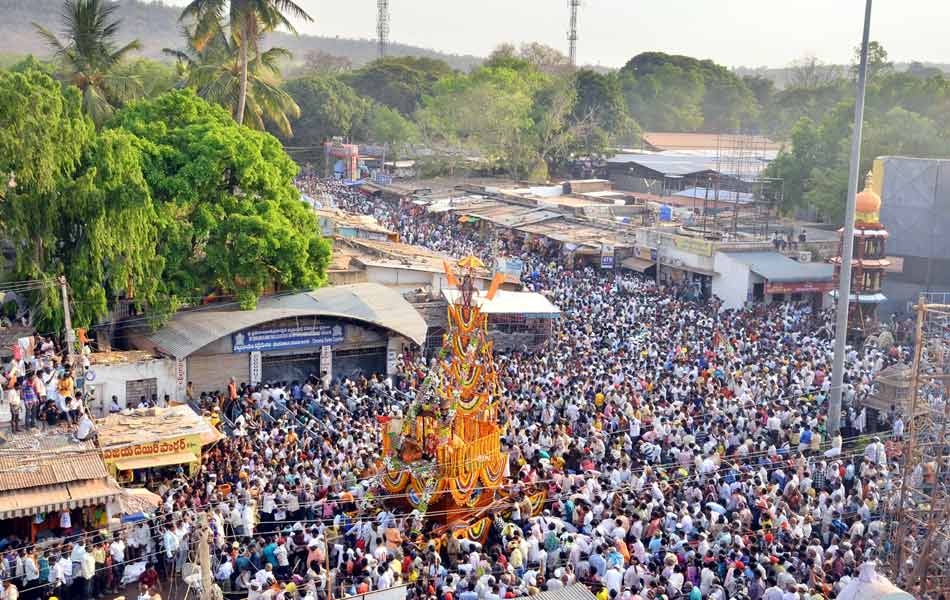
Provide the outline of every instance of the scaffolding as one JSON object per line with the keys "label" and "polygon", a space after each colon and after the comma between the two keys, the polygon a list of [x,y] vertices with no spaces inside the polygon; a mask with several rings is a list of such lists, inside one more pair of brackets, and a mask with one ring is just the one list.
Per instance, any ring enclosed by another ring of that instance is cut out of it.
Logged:
{"label": "scaffolding", "polygon": [[917,321],[914,357],[911,375],[911,409],[903,416],[908,422],[906,442],[901,449],[900,486],[891,495],[887,504],[887,541],[892,579],[904,589],[920,598],[934,597],[950,588],[950,529],[946,526],[950,518],[950,450],[947,439],[948,415],[948,392],[950,388],[950,304],[931,303],[934,298],[922,294],[916,307]]}
{"label": "scaffolding", "polygon": [[[740,230],[753,237],[768,237],[770,223],[775,223],[773,212],[781,202],[784,192],[783,180],[761,176],[768,162],[767,155],[769,140],[763,136],[737,132],[730,134],[717,134],[715,190],[712,199],[716,201],[715,222],[713,228],[728,234],[734,239],[738,239]],[[704,201],[703,216],[703,229],[707,227],[706,218],[708,203]],[[721,204],[731,204],[728,209],[721,209]]]}

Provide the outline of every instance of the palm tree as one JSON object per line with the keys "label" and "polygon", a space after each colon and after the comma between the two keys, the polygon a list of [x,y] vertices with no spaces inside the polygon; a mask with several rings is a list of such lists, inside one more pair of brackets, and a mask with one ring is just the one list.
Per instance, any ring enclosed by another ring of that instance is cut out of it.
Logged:
{"label": "palm tree", "polygon": [[182,12],[181,19],[194,18],[197,23],[195,34],[198,50],[212,38],[227,13],[227,24],[231,31],[231,35],[239,50],[240,77],[236,109],[234,115],[238,123],[243,123],[246,115],[245,106],[247,100],[250,63],[249,50],[253,50],[258,63],[262,57],[258,43],[262,34],[283,27],[294,33],[297,33],[287,15],[309,22],[313,19],[293,0],[192,0]]}
{"label": "palm tree", "polygon": [[103,0],[65,0],[61,17],[65,43],[47,29],[35,23],[34,28],[48,43],[55,52],[68,79],[82,91],[84,108],[96,124],[100,124],[112,114],[116,106],[137,96],[141,87],[137,78],[119,74],[116,70],[117,65],[131,52],[142,47],[137,39],[117,49],[115,41],[121,21],[110,18],[119,5]]}
{"label": "palm tree", "polygon": [[[195,88],[198,95],[210,102],[216,103],[228,108],[237,119],[236,107],[241,106],[242,73],[240,46],[220,27],[216,27],[204,44],[199,44],[193,30],[183,30],[189,46],[186,50],[162,49],[166,55],[176,58],[185,85]],[[265,123],[269,123],[287,137],[293,135],[289,119],[300,117],[300,109],[289,94],[280,87],[279,59],[289,57],[289,52],[281,48],[272,48],[257,55],[257,59],[248,65],[244,90],[244,111],[238,122],[246,121],[250,125],[258,129],[264,129]]]}

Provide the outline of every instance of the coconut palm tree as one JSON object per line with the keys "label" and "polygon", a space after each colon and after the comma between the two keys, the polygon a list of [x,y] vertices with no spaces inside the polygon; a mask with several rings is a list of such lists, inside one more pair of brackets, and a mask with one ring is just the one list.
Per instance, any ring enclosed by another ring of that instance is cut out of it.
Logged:
{"label": "coconut palm tree", "polygon": [[256,62],[260,62],[262,54],[258,43],[262,34],[283,27],[296,35],[296,31],[289,18],[295,18],[309,22],[313,20],[298,4],[291,0],[192,0],[182,12],[181,19],[192,18],[196,20],[195,40],[199,49],[216,35],[215,31],[220,29],[220,25],[225,18],[233,39],[239,50],[240,75],[236,106],[233,113],[238,123],[243,123],[247,113],[245,109],[248,93],[248,82],[250,66],[250,51],[253,51]]}
{"label": "coconut palm tree", "polygon": [[142,47],[139,41],[134,40],[119,48],[115,42],[121,21],[111,18],[118,5],[107,0],[65,0],[61,16],[63,41],[43,26],[33,23],[34,28],[47,42],[54,51],[65,77],[82,91],[84,108],[96,124],[100,125],[113,113],[116,106],[134,98],[140,93],[141,85],[137,78],[119,74],[116,68],[129,53]]}
{"label": "coconut palm tree", "polygon": [[[199,96],[210,102],[219,104],[230,110],[236,119],[258,129],[264,129],[265,124],[270,124],[288,138],[292,135],[290,119],[300,117],[300,109],[289,94],[280,87],[279,60],[291,56],[285,49],[275,48],[259,53],[256,59],[247,66],[246,84],[242,85],[241,47],[225,32],[224,27],[217,27],[203,43],[199,43],[193,30],[184,29],[185,36],[188,41],[188,48],[184,50],[162,49],[166,55],[176,58],[184,84],[194,88]],[[237,119],[236,109],[241,105],[240,98],[243,87],[245,100],[243,118]]]}

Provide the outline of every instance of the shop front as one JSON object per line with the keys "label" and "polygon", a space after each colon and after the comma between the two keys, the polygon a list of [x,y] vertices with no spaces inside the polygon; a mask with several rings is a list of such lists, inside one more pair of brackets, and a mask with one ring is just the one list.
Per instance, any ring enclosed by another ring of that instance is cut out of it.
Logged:
{"label": "shop front", "polygon": [[12,536],[32,543],[48,539],[60,538],[107,527],[112,514],[109,505],[122,491],[108,476],[103,460],[92,442],[73,440],[68,434],[38,432],[16,435],[6,441],[4,454],[0,456],[0,538]]}
{"label": "shop front", "polygon": [[111,415],[99,422],[98,431],[103,461],[110,475],[123,484],[144,484],[148,482],[195,475],[201,464],[203,449],[221,439],[222,435],[205,419],[196,414],[188,405],[130,411]]}

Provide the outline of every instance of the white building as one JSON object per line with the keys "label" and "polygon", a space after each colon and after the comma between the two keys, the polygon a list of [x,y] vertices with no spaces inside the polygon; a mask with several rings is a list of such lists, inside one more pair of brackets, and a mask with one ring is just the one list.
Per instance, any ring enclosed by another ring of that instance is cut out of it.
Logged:
{"label": "white building", "polygon": [[824,307],[829,300],[827,292],[834,288],[834,270],[831,264],[801,262],[795,261],[776,251],[755,250],[746,252],[736,251],[716,251],[713,257],[712,293],[724,301],[723,308],[738,308],[749,302],[812,301],[817,308]]}
{"label": "white building", "polygon": [[185,401],[184,396],[177,390],[175,361],[149,352],[139,351],[92,352],[89,356],[90,366],[85,375],[84,389],[89,395],[88,403],[95,417],[99,417],[109,413],[112,397],[115,396],[121,409],[137,406],[142,396],[150,400],[153,394],[159,402],[163,404],[166,394],[171,401]]}

